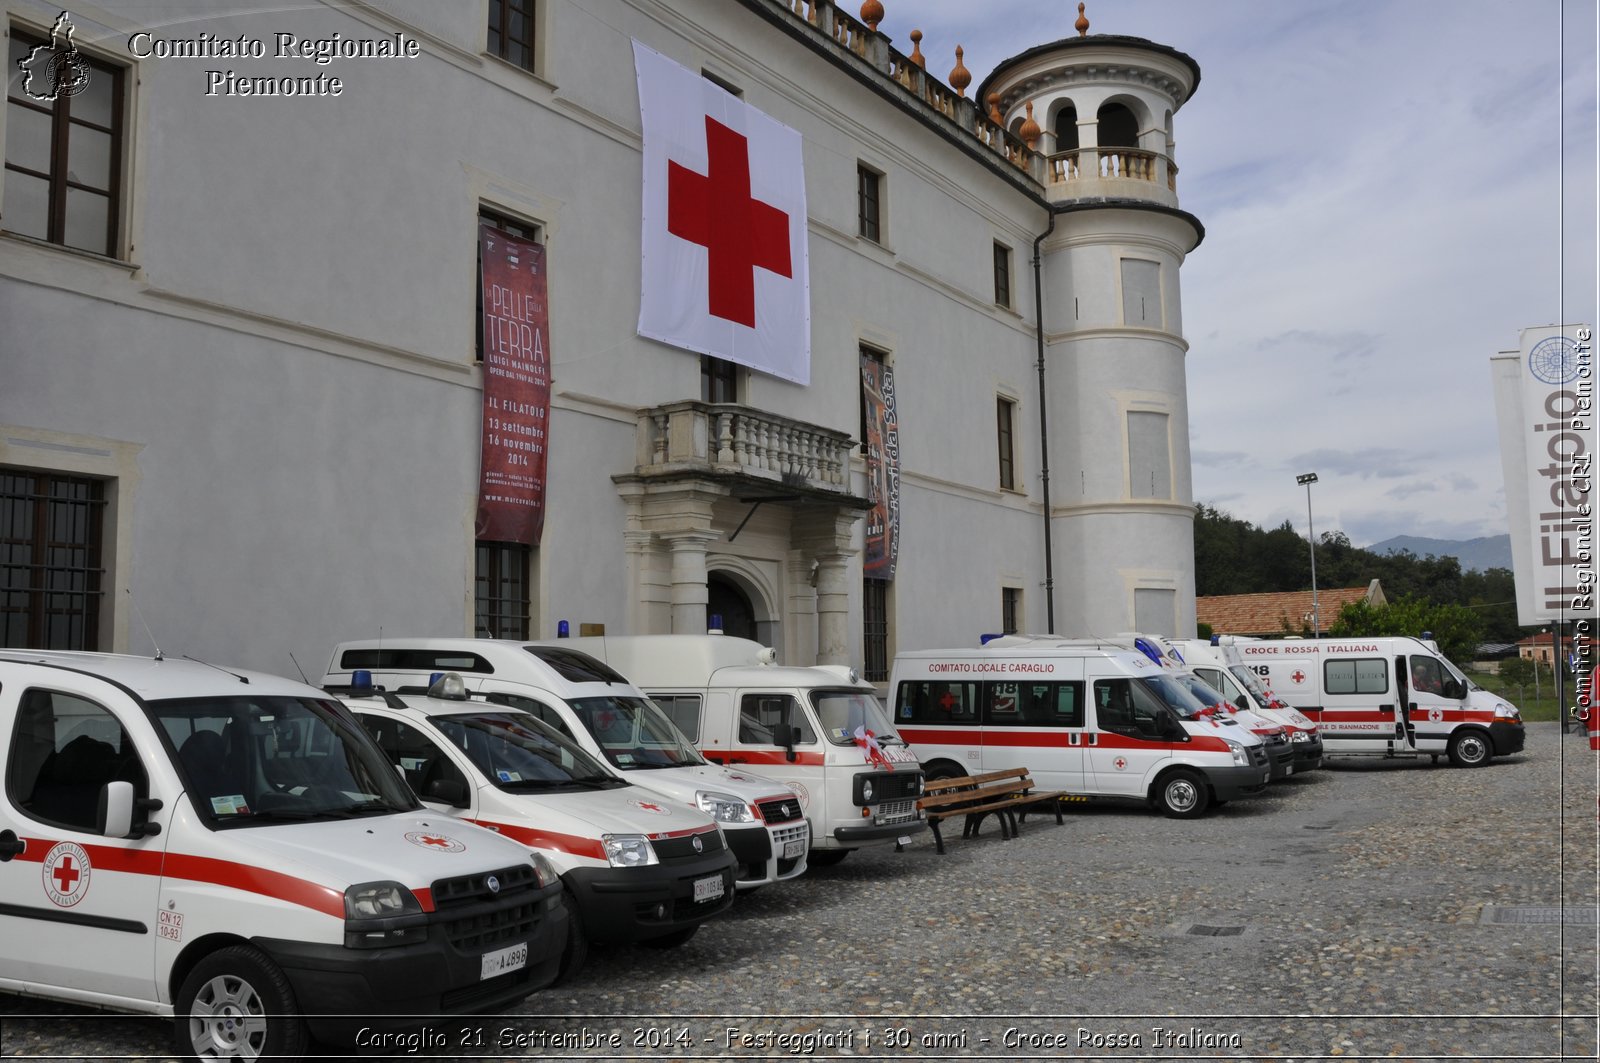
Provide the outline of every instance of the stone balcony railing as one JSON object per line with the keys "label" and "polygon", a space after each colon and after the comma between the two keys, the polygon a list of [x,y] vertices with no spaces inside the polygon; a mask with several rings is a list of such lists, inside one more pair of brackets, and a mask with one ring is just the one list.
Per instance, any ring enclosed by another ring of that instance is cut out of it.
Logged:
{"label": "stone balcony railing", "polygon": [[682,401],[640,410],[636,424],[636,473],[646,477],[691,473],[733,476],[817,491],[848,493],[850,455],[854,442],[848,434],[738,405]]}

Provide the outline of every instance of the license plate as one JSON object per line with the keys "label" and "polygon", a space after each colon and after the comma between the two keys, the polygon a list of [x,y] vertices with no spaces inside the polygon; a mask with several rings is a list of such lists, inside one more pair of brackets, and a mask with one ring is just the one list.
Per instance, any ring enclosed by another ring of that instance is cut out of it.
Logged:
{"label": "license plate", "polygon": [[790,840],[785,843],[783,854],[783,858],[788,859],[795,859],[805,854],[807,850],[807,841],[803,839]]}
{"label": "license plate", "polygon": [[693,887],[693,900],[697,903],[719,899],[724,895],[724,885],[722,877],[719,875],[695,880]]}
{"label": "license plate", "polygon": [[523,943],[482,955],[480,980],[484,980],[521,969],[526,965],[528,956],[528,943]]}

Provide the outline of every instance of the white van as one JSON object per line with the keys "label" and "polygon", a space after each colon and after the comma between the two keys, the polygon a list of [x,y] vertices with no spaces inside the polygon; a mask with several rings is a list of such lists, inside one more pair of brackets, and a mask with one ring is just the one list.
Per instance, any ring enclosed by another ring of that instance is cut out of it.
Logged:
{"label": "white van", "polygon": [[1426,754],[1436,760],[1446,754],[1456,766],[1473,767],[1524,749],[1525,729],[1516,708],[1492,695],[1475,697],[1465,677],[1429,644],[1408,636],[1308,640],[1288,639],[1236,640],[1240,661],[1261,679],[1272,691],[1318,724],[1327,756],[1352,755],[1396,756]]}
{"label": "white van", "polygon": [[375,685],[396,693],[424,693],[443,672],[460,673],[470,692],[492,702],[529,712],[623,773],[629,780],[673,803],[697,808],[719,822],[737,862],[736,887],[745,890],[793,878],[806,870],[810,835],[800,797],[790,788],[744,771],[731,771],[708,762],[657,706],[615,669],[565,643],[543,644],[514,639],[389,638],[339,643],[322,682],[337,689],[349,686],[358,670],[369,673]]}
{"label": "white van", "polygon": [[735,860],[715,822],[700,810],[630,783],[566,736],[524,711],[469,698],[462,677],[452,672],[433,685],[429,696],[362,693],[360,678],[343,700],[425,804],[502,834],[544,854],[562,878],[570,928],[560,974],[564,980],[581,968],[589,943],[639,943],[668,949],[688,941],[704,921],[726,910],[733,902]]}
{"label": "white van", "polygon": [[1210,640],[1192,639],[1175,639],[1165,640],[1199,676],[1235,705],[1247,708],[1285,727],[1292,744],[1295,775],[1321,767],[1324,753],[1320,732],[1315,722],[1271,692],[1256,674],[1244,665],[1239,657],[1237,646],[1232,636],[1213,636]]}
{"label": "white van", "polygon": [[0,991],[175,1018],[176,1050],[185,1058],[295,1059],[306,1051],[308,1034],[352,1048],[357,1031],[402,1030],[432,1016],[474,1013],[511,1006],[554,978],[567,931],[559,881],[547,860],[509,839],[422,807],[371,740],[333,697],[298,682],[186,660],[20,650],[0,650],[0,755],[5,779],[0,814]]}
{"label": "white van", "polygon": [[1262,790],[1272,771],[1263,741],[1231,717],[1211,712],[1148,656],[1113,645],[1101,647],[1063,642],[1004,646],[992,642],[984,648],[906,651],[896,656],[890,683],[890,705],[901,734],[913,743],[931,777],[951,777],[1004,768],[1026,767],[1039,786],[1076,795],[1141,799],[1177,818],[1199,817],[1209,806]]}
{"label": "white van", "polygon": [[719,635],[590,636],[545,644],[588,652],[624,674],[662,705],[708,759],[778,781],[797,792],[811,824],[812,864],[832,864],[863,845],[903,843],[927,826],[925,816],[916,806],[924,776],[915,756],[884,713],[873,688],[843,666],[776,666],[775,651],[751,640]]}

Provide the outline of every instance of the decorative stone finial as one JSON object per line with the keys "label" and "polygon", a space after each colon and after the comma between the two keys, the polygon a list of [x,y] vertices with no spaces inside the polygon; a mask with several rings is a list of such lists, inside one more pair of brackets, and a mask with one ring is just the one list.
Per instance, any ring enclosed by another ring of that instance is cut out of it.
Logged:
{"label": "decorative stone finial", "polygon": [[1085,14],[1085,4],[1081,2],[1078,5],[1079,16],[1074,25],[1077,30],[1080,37],[1087,36],[1090,24]]}
{"label": "decorative stone finial", "polygon": [[920,42],[923,37],[923,33],[918,29],[912,29],[909,35],[913,43],[913,50],[909,58],[910,62],[914,63],[920,67],[925,67],[925,58],[920,50]]}
{"label": "decorative stone finial", "polygon": [[989,108],[988,117],[990,121],[997,125],[1004,125],[1003,116],[999,108],[1001,97],[998,92],[991,91],[986,98]]}
{"label": "decorative stone finial", "polygon": [[885,15],[884,5],[879,0],[864,0],[860,10],[861,20],[875,33],[879,24],[883,19]]}
{"label": "decorative stone finial", "polygon": [[1018,134],[1030,150],[1034,149],[1037,141],[1041,134],[1041,128],[1033,117],[1033,101],[1028,101],[1026,105],[1026,118],[1018,130]]}
{"label": "decorative stone finial", "polygon": [[963,98],[966,87],[971,83],[972,75],[963,64],[963,48],[958,44],[955,49],[956,63],[948,77],[948,82],[952,88],[956,89],[958,96]]}

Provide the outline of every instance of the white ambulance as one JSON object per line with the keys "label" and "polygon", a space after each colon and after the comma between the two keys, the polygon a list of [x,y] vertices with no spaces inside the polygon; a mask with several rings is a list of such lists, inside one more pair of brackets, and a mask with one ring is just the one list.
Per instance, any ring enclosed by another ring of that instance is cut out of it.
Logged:
{"label": "white ambulance", "polygon": [[1077,795],[1144,800],[1176,819],[1198,817],[1210,806],[1262,790],[1270,779],[1271,767],[1263,741],[1231,717],[1210,711],[1149,656],[1112,644],[1099,647],[1062,641],[1004,646],[993,642],[979,649],[921,650],[897,654],[890,682],[890,707],[902,735],[913,744],[931,777],[949,777],[1024,766],[1041,787]]}
{"label": "white ambulance", "polygon": [[697,808],[718,821],[736,860],[736,888],[746,890],[797,877],[807,868],[810,832],[799,796],[790,788],[744,771],[731,771],[708,762],[657,706],[615,669],[563,642],[548,645],[518,640],[388,637],[341,643],[334,652],[323,681],[336,689],[350,685],[357,669],[368,672],[377,686],[395,693],[424,693],[444,672],[460,673],[470,694],[532,714],[624,774],[628,780],[674,804]]}
{"label": "white ambulance", "polygon": [[927,826],[924,814],[916,806],[924,776],[915,756],[884,713],[872,687],[843,666],[776,666],[774,651],[755,641],[719,635],[589,636],[546,644],[586,652],[620,671],[662,705],[709,760],[781,782],[798,793],[811,825],[812,864],[833,864],[863,845],[902,843]]}
{"label": "white ambulance", "polygon": [[294,1059],[306,1052],[309,1036],[352,1047],[358,1030],[402,1030],[430,1017],[510,1007],[554,978],[567,931],[560,883],[548,861],[509,839],[422,807],[373,742],[333,697],[298,682],[186,660],[22,650],[0,650],[0,753],[5,781],[0,816],[0,991],[175,1018],[176,1049],[183,1058]]}
{"label": "white ambulance", "polygon": [[1428,643],[1411,637],[1367,637],[1311,640],[1236,640],[1239,659],[1276,694],[1318,724],[1327,756],[1354,755],[1394,756],[1427,754],[1435,761],[1446,754],[1456,766],[1475,767],[1525,748],[1524,723],[1514,706],[1481,692],[1475,696],[1464,676]]}
{"label": "white ambulance", "polygon": [[634,785],[571,740],[525,711],[469,698],[461,676],[449,672],[423,696],[378,693],[360,672],[344,701],[426,805],[498,832],[544,854],[561,876],[569,917],[568,942],[560,973],[563,980],[578,972],[591,943],[639,943],[666,949],[688,941],[703,923],[733,903],[735,860],[714,820],[687,803],[663,800],[658,793]]}
{"label": "white ambulance", "polygon": [[1294,756],[1294,774],[1302,774],[1322,766],[1324,751],[1319,730],[1315,723],[1269,690],[1257,675],[1240,662],[1231,635],[1207,639],[1171,639],[1163,641],[1177,650],[1187,665],[1201,678],[1236,706],[1245,707],[1283,726],[1288,734]]}

